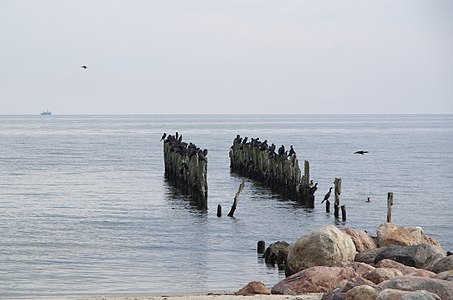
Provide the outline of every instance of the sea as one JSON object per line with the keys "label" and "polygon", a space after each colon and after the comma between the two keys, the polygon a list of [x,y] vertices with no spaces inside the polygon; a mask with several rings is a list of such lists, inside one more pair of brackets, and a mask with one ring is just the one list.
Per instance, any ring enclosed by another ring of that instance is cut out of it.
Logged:
{"label": "sea", "polygon": [[[386,222],[388,193],[393,191],[394,199],[392,222],[401,226],[421,226],[426,234],[438,240],[446,250],[453,250],[453,115],[85,115],[19,116],[7,115],[0,118],[0,299],[52,297],[114,295],[157,295],[217,291],[236,291],[251,281],[260,280],[270,287],[285,277],[284,272],[266,264],[257,253],[257,242],[261,240],[269,244],[279,241],[293,243],[300,237],[319,227],[330,224],[364,230],[375,236],[378,225]],[[231,173],[229,166],[229,150],[237,134],[288,147],[293,144],[301,167],[305,159],[309,161],[311,179],[318,184],[314,209],[306,208],[293,201],[284,199],[261,184]],[[198,209],[189,196],[184,195],[167,182],[164,176],[162,133],[173,134],[177,132],[183,136],[183,140],[208,150],[208,211]],[[336,220],[320,202],[333,184],[335,178],[342,178],[341,205],[346,205],[347,221]],[[226,217],[242,179],[246,182],[233,218]],[[216,212],[220,203],[224,215],[218,218]],[[359,150],[369,151],[364,155],[352,154]]]}

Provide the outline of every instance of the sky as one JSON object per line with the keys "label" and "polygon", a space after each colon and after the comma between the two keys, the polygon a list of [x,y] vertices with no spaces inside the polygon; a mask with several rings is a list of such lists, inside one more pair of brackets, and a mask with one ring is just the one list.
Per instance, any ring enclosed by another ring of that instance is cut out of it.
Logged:
{"label": "sky", "polygon": [[[271,114],[372,114],[453,113],[453,0],[163,0],[0,0],[0,114],[37,114],[48,109],[54,114]],[[85,71],[80,65],[89,66]]]}

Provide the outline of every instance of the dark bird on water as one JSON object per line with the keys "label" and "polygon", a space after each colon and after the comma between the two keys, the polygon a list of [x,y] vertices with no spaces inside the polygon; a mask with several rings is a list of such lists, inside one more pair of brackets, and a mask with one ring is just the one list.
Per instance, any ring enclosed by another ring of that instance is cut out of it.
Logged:
{"label": "dark bird on water", "polygon": [[328,200],[330,198],[332,187],[330,187],[329,191],[325,196],[322,202],[320,203],[324,203],[323,202]]}
{"label": "dark bird on water", "polygon": [[86,70],[88,67],[86,65],[82,65],[81,68]]}
{"label": "dark bird on water", "polygon": [[363,155],[367,153],[368,153],[368,151],[360,150],[361,151],[357,151],[352,154],[359,154]]}
{"label": "dark bird on water", "polygon": [[166,133],[163,133],[162,138],[161,136],[161,141],[165,139],[166,135]]}
{"label": "dark bird on water", "polygon": [[371,201],[369,196],[365,202],[367,203],[370,203]]}

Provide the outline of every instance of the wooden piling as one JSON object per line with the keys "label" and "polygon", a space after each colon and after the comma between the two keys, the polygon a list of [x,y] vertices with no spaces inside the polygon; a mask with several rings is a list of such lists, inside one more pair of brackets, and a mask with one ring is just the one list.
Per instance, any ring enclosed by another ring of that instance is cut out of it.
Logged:
{"label": "wooden piling", "polygon": [[265,251],[265,241],[258,241],[257,246],[257,253],[259,254],[263,254]]}
{"label": "wooden piling", "polygon": [[328,200],[324,201],[326,202],[326,213],[330,213],[330,201]]}
{"label": "wooden piling", "polygon": [[339,218],[340,203],[341,185],[341,178],[335,178],[334,182],[335,186],[335,195],[334,210],[334,214],[335,218]]}
{"label": "wooden piling", "polygon": [[392,215],[393,197],[393,192],[388,192],[387,207],[387,221],[388,223],[392,223]]}
{"label": "wooden piling", "polygon": [[172,184],[183,192],[183,193],[190,194],[198,207],[203,210],[207,209],[207,193],[208,189],[207,184],[207,150],[202,150],[191,143],[189,144],[182,142],[182,136],[177,133],[174,135],[168,135],[164,141],[164,154],[165,176]]}
{"label": "wooden piling", "polygon": [[228,217],[233,217],[234,215],[234,213],[237,207],[237,202],[238,204],[240,194],[244,187],[244,181],[242,181],[234,198],[233,204],[231,208],[229,214],[228,212]]}
{"label": "wooden piling", "polygon": [[266,185],[273,191],[280,194],[284,198],[295,200],[308,207],[314,207],[314,194],[310,192],[310,188],[309,183],[310,179],[309,170],[309,162],[305,160],[304,169],[304,175],[302,176],[297,157],[293,149],[286,151],[282,145],[277,152],[275,145],[268,146],[267,141],[261,142],[258,138],[247,141],[247,137],[243,139],[238,135],[234,140],[229,153],[231,171],[238,174],[255,180],[261,182]]}
{"label": "wooden piling", "polygon": [[341,206],[342,217],[342,221],[346,221],[346,206],[344,205]]}

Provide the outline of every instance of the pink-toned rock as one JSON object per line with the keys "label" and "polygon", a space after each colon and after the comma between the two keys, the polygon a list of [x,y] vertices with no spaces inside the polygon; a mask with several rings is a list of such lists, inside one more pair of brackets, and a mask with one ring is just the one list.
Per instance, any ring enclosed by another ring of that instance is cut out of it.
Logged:
{"label": "pink-toned rock", "polygon": [[370,286],[365,285],[361,285],[353,288],[346,293],[346,300],[363,300],[365,299],[370,300],[374,300],[377,298],[378,292],[377,290]]}
{"label": "pink-toned rock", "polygon": [[345,261],[353,261],[356,253],[356,249],[354,244],[349,236],[341,231],[336,227],[332,225],[328,225],[303,236],[297,240],[293,247],[290,248],[287,259],[286,275],[289,276],[309,267],[318,266],[326,266],[336,262]]}
{"label": "pink-toned rock", "polygon": [[263,283],[259,281],[252,281],[242,288],[237,292],[236,291],[236,295],[247,296],[249,296],[259,294],[269,295],[271,292],[269,288]]}
{"label": "pink-toned rock", "polygon": [[378,284],[386,280],[389,280],[394,278],[403,276],[402,272],[394,268],[376,268],[376,269],[363,275],[363,278],[371,281],[376,284]]}
{"label": "pink-toned rock", "polygon": [[410,291],[425,290],[432,293],[436,294],[443,300],[453,300],[453,282],[431,278],[421,277],[408,276],[404,276],[385,281],[378,285],[378,289],[386,289],[388,288],[401,290],[406,291]]}
{"label": "pink-toned rock", "polygon": [[427,244],[435,246],[441,250],[446,255],[445,251],[437,240],[425,235],[421,227],[402,227],[392,223],[384,223],[379,226],[377,230],[377,235],[378,247],[393,245],[402,246],[411,246],[421,244]]}
{"label": "pink-toned rock", "polygon": [[362,230],[358,230],[350,228],[341,228],[340,230],[350,236],[352,240],[356,247],[357,252],[363,252],[363,251],[377,248],[376,242],[375,242],[373,238],[369,236],[366,232]]}
{"label": "pink-toned rock", "polygon": [[418,269],[414,267],[407,266],[393,260],[387,259],[383,259],[376,264],[375,267],[380,268],[393,268],[398,270],[402,272],[403,275],[413,274],[417,274],[414,276],[431,277],[435,275],[435,273],[426,270],[420,269]]}
{"label": "pink-toned rock", "polygon": [[343,281],[360,276],[352,267],[339,267],[315,266],[299,272],[277,283],[271,290],[272,294],[288,294],[288,292],[297,294],[310,292],[317,293],[326,292],[332,290]]}
{"label": "pink-toned rock", "polygon": [[339,262],[328,266],[337,267],[341,267],[346,268],[348,267],[353,268],[354,271],[360,276],[362,276],[367,273],[374,270],[376,268],[372,266],[365,263],[355,262]]}

